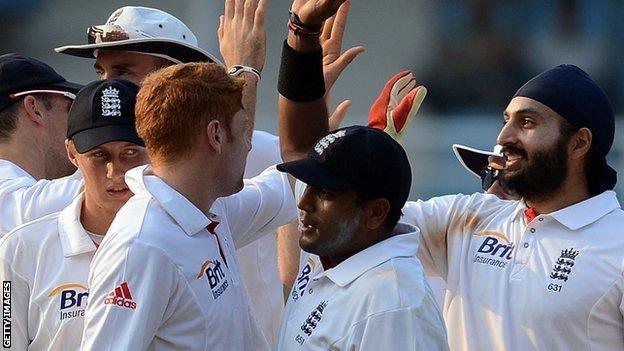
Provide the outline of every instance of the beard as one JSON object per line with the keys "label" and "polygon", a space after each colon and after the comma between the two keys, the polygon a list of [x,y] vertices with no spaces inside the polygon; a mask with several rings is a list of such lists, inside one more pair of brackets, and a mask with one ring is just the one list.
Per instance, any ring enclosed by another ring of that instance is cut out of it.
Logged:
{"label": "beard", "polygon": [[514,196],[521,197],[528,201],[548,198],[560,189],[567,176],[567,146],[568,142],[567,138],[561,137],[551,149],[546,149],[535,151],[528,159],[526,151],[512,146],[505,147],[505,149],[521,155],[529,162],[527,166],[521,169],[514,171],[501,170],[499,180],[500,184],[507,193]]}

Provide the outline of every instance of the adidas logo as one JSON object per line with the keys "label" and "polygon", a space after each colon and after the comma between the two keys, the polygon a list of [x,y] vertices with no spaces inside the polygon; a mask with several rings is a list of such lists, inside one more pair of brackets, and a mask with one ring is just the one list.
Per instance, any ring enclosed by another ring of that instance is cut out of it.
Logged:
{"label": "adidas logo", "polygon": [[127,282],[123,282],[112,291],[108,294],[104,300],[104,305],[115,305],[126,308],[132,309],[136,309],[136,302],[133,301]]}

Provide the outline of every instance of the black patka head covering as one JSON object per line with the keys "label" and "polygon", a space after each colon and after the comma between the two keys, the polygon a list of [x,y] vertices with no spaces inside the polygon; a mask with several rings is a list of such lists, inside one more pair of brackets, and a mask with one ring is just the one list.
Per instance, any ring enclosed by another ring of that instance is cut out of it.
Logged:
{"label": "black patka head covering", "polygon": [[526,97],[537,101],[549,107],[574,126],[578,128],[587,127],[592,133],[594,142],[602,156],[605,176],[602,182],[601,191],[613,189],[617,180],[617,172],[607,165],[606,157],[614,141],[615,127],[614,112],[610,101],[605,93],[591,78],[588,74],[578,67],[570,64],[564,64],[543,72],[529,81],[517,91],[514,97]]}

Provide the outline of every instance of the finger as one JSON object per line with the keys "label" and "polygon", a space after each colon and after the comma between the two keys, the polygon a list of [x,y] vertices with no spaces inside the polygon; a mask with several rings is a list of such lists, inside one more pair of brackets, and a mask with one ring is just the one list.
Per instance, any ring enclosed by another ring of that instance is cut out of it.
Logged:
{"label": "finger", "polygon": [[246,0],[244,3],[244,20],[247,21],[253,21],[256,8],[257,8],[257,0]]}
{"label": "finger", "polygon": [[254,25],[258,27],[263,27],[265,23],[266,13],[267,12],[268,0],[259,0],[255,12],[254,21]]}
{"label": "finger", "polygon": [[218,35],[219,39],[221,39],[223,38],[224,30],[224,15],[220,15],[219,18]]}
{"label": "finger", "polygon": [[240,18],[244,17],[244,8],[245,0],[234,0],[234,17],[236,18]]}
{"label": "finger", "polygon": [[411,91],[397,106],[392,113],[393,118],[392,118],[397,132],[401,133],[407,126],[419,109],[426,95],[427,91],[424,86],[419,86],[419,87]]}
{"label": "finger", "polygon": [[332,16],[324,22],[320,39],[320,42],[323,43],[330,39],[333,25],[336,16]]}
{"label": "finger", "polygon": [[224,15],[226,19],[231,19],[234,15],[234,0],[225,0],[225,4]]}
{"label": "finger", "polygon": [[358,56],[366,50],[363,46],[358,46],[349,49],[339,56],[332,65],[335,65],[338,75]]}
{"label": "finger", "polygon": [[336,41],[337,47],[342,47],[342,43],[344,34],[345,33],[347,20],[350,7],[350,2],[346,2],[340,6],[335,16],[334,15],[335,20],[333,24],[331,34],[331,38]]}
{"label": "finger", "polygon": [[411,73],[398,79],[392,87],[391,96],[391,105],[396,106],[406,95],[410,93],[412,89],[416,87],[416,80]]}
{"label": "finger", "polygon": [[339,128],[346,116],[350,107],[351,107],[352,103],[350,100],[345,100],[337,106],[336,110],[332,114],[329,119],[329,126],[330,130],[334,130]]}

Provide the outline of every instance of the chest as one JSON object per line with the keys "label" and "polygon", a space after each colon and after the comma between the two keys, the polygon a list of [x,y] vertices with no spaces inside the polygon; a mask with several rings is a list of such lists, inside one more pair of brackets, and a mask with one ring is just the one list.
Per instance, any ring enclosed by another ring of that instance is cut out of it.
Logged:
{"label": "chest", "polygon": [[89,266],[93,256],[92,252],[64,258],[60,260],[52,260],[48,257],[41,257],[33,281],[31,289],[31,296],[32,306],[38,306],[39,310],[29,314],[30,324],[40,324],[45,323],[50,330],[61,328],[65,325],[72,324],[77,322],[82,323],[89,296],[88,281]]}
{"label": "chest", "polygon": [[467,297],[475,307],[492,311],[507,311],[517,317],[537,324],[558,318],[586,321],[592,309],[620,276],[622,255],[614,251],[613,243],[601,238],[603,233],[567,230],[550,218],[540,217],[527,225],[512,222],[488,223],[478,226],[466,242],[462,243],[462,253],[449,260],[456,260],[448,266],[461,268],[449,272],[449,285],[452,295]]}

